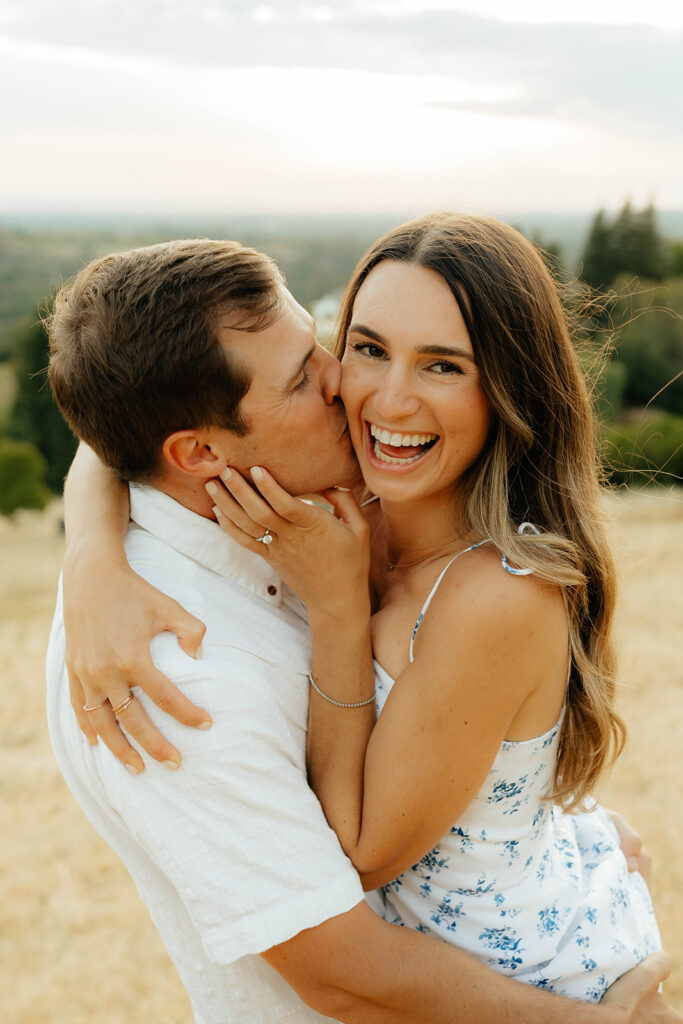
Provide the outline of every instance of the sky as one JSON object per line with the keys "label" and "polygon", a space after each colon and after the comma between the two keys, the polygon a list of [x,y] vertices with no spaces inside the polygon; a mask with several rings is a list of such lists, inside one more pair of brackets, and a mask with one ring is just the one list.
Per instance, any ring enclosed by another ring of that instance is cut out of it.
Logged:
{"label": "sky", "polygon": [[580,212],[652,201],[661,209],[683,209],[683,4],[669,0],[576,0],[559,4],[529,0],[481,0],[477,3],[420,0],[61,0],[0,0],[0,216],[25,212],[117,213],[163,215],[254,213],[417,213],[447,207],[484,213],[537,211]]}

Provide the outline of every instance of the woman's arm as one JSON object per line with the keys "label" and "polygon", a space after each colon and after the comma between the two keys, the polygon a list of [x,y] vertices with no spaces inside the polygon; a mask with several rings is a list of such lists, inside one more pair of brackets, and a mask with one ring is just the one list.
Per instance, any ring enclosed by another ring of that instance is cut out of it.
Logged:
{"label": "woman's arm", "polygon": [[[186,725],[201,727],[211,723],[208,714],[194,705],[155,668],[150,655],[151,637],[164,630],[174,631],[187,654],[198,656],[205,627],[172,599],[158,591],[129,569],[123,545],[129,518],[128,490],[85,444],[80,445],[65,484],[65,520],[67,547],[64,564],[63,590],[67,669],[69,673],[72,705],[80,726],[91,743],[96,743],[98,734],[117,757],[135,773],[144,769],[144,761],[123,734],[111,709],[126,699],[133,684],[141,687],[155,703]],[[178,764],[181,756],[154,727],[138,701],[133,701],[119,716],[126,730],[153,758]],[[83,705],[98,709],[86,712]]]}
{"label": "woman's arm", "polygon": [[494,552],[475,552],[447,574],[430,605],[415,646],[415,659],[397,678],[369,742],[365,762],[361,833],[350,856],[368,889],[383,885],[409,868],[437,843],[466,809],[483,784],[504,738],[512,734],[522,711],[551,678],[558,677],[557,692],[550,713],[554,722],[561,707],[566,636],[561,602],[553,609],[557,594],[533,580],[505,575]]}
{"label": "woman's arm", "polygon": [[[222,475],[227,491],[213,482],[206,486],[216,504],[215,510],[220,524],[241,545],[266,559],[306,604],[313,646],[311,675],[318,689],[339,703],[362,705],[350,708],[331,703],[310,687],[307,756],[310,782],[323,805],[328,820],[346,851],[355,847],[359,833],[365,750],[375,720],[374,683],[370,634],[369,527],[352,494],[342,490],[325,491],[324,497],[335,514],[315,506],[322,496],[301,499],[292,497],[266,472],[258,468],[252,475],[260,493],[255,492],[235,470]],[[274,539],[267,546],[255,540],[267,528]]]}

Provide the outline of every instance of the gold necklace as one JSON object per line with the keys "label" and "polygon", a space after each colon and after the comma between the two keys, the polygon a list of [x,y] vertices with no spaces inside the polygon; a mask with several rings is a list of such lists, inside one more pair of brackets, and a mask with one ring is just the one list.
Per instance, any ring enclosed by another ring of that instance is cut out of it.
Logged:
{"label": "gold necklace", "polygon": [[392,572],[397,569],[401,569],[414,566],[428,560],[433,560],[448,554],[448,551],[438,551],[435,553],[433,552],[428,554],[417,560],[405,563],[392,563],[387,554],[387,561],[389,569]]}

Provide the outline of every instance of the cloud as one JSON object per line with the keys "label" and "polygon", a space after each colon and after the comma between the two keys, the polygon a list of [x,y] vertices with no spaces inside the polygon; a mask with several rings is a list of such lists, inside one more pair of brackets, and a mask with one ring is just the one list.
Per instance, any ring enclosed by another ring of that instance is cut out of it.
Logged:
{"label": "cloud", "polygon": [[546,118],[644,134],[681,130],[680,99],[680,54],[683,50],[683,31],[631,25],[508,23],[451,9],[409,11],[386,0],[328,0],[324,3],[287,0],[261,4],[256,0],[141,0],[136,3],[110,0],[35,0],[31,3],[6,0],[0,19],[0,30],[7,38],[44,43],[67,52],[71,48],[156,62],[181,68],[232,69],[261,67],[338,69],[413,76],[440,76],[455,83],[491,87],[510,98],[463,100],[455,88],[429,101],[435,109],[502,116]]}

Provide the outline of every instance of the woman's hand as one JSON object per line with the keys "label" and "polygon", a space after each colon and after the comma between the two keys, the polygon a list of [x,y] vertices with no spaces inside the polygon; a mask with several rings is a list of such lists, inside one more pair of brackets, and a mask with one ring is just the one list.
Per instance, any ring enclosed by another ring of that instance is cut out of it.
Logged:
{"label": "woman's hand", "polygon": [[[135,775],[145,768],[140,754],[129,743],[112,709],[128,699],[131,686],[138,686],[163,710],[185,725],[208,729],[212,721],[207,712],[195,706],[153,665],[149,642],[158,633],[166,630],[174,632],[186,653],[199,658],[205,626],[171,598],[157,590],[130,569],[125,560],[113,562],[99,551],[89,554],[81,550],[77,557],[68,557],[65,563],[63,581],[66,664],[70,681],[71,702],[80,727],[90,743],[95,744],[99,735],[115,756]],[[180,754],[153,725],[139,702],[134,699],[117,716],[123,727],[151,757],[174,768],[180,763]]]}
{"label": "woman's hand", "polygon": [[[221,475],[224,488],[216,481],[208,481],[207,490],[215,504],[214,511],[221,526],[231,537],[247,549],[264,557],[307,606],[308,610],[336,612],[346,602],[357,600],[359,593],[367,595],[370,562],[369,527],[354,497],[349,491],[333,489],[305,498],[295,498],[282,488],[266,470],[255,466],[250,472],[258,491],[254,490],[237,471],[227,469]],[[257,540],[266,533],[273,539],[268,543]]]}

